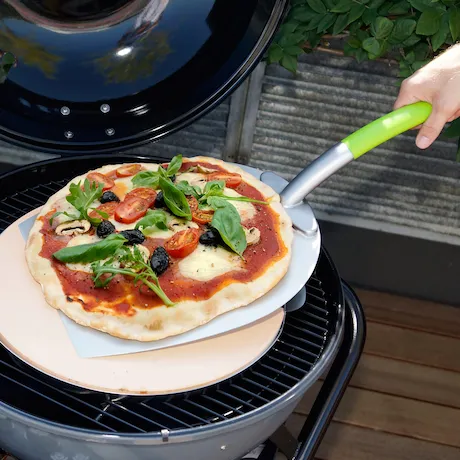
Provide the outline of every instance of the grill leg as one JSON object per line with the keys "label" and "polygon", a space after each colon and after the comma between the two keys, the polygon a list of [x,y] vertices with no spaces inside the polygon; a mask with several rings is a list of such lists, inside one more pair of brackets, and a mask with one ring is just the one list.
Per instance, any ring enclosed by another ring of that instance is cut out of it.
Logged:
{"label": "grill leg", "polygon": [[366,327],[363,309],[355,293],[347,284],[343,283],[345,299],[345,313],[344,338],[337,355],[329,371],[298,438],[299,444],[297,451],[291,460],[312,460],[320,444],[355,370],[361,355],[364,345],[366,333]]}

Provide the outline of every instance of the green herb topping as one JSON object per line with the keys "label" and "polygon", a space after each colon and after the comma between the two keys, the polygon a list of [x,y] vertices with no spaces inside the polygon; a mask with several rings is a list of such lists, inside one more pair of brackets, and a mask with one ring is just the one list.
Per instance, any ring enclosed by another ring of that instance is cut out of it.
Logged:
{"label": "green herb topping", "polygon": [[[143,253],[135,246],[131,249],[123,245],[110,259],[104,262],[99,261],[95,262],[91,265],[94,275],[93,279],[96,287],[100,288],[108,285],[117,274],[132,277],[135,285],[142,283],[155,293],[163,302],[167,306],[173,306],[174,304],[168,297],[160,286],[158,278],[149,265],[145,262]],[[104,274],[109,274],[109,277],[103,278]]]}
{"label": "green herb topping", "polygon": [[50,219],[50,225],[52,225],[54,218],[62,214],[74,220],[79,220],[84,219],[97,226],[101,221],[101,219],[93,218],[88,215],[88,211],[93,209],[103,218],[107,218],[109,214],[90,207],[92,203],[100,198],[103,192],[103,184],[89,181],[88,179],[85,179],[82,190],[80,183],[76,184],[74,183],[70,184],[69,190],[70,194],[65,198],[80,214],[72,214],[65,212],[56,212]]}
{"label": "green herb topping", "polygon": [[242,255],[247,246],[247,241],[241,222],[240,216],[235,207],[224,199],[217,197],[210,197],[209,199],[210,205],[215,211],[211,224],[219,233],[225,243],[236,253],[242,257]]}
{"label": "green herb topping", "polygon": [[135,229],[141,230],[143,234],[148,235],[153,233],[158,230],[167,230],[167,215],[164,211],[160,210],[148,210],[146,215],[142,219],[137,222]]}
{"label": "green herb topping", "polygon": [[128,240],[119,234],[112,234],[100,241],[93,243],[66,247],[54,253],[53,257],[62,262],[67,263],[88,263],[105,259],[116,252]]}
{"label": "green herb topping", "polygon": [[157,171],[142,171],[138,173],[133,177],[132,182],[135,187],[149,187],[155,189],[161,188],[159,182],[160,177],[167,179],[174,176],[180,169],[182,165],[182,155],[178,155],[173,157],[166,170],[160,165]]}

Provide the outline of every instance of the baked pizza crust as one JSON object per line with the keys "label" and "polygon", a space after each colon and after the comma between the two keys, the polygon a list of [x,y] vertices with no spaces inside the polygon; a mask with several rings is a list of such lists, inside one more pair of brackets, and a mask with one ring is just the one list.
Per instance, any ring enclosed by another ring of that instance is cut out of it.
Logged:
{"label": "baked pizza crust", "polygon": [[[235,309],[248,305],[271,290],[286,275],[291,259],[293,232],[291,220],[281,204],[279,195],[271,188],[237,166],[212,158],[199,156],[191,158],[184,158],[184,162],[191,161],[199,161],[216,165],[227,171],[240,174],[245,182],[260,191],[271,208],[279,217],[279,235],[287,250],[284,256],[275,262],[258,278],[248,283],[235,282],[225,287],[206,300],[198,301],[190,300],[179,302],[172,307],[160,306],[150,309],[136,309],[136,314],[132,316],[115,316],[105,313],[85,311],[78,301],[69,302],[64,294],[60,281],[49,260],[40,256],[44,240],[41,233],[42,221],[37,218],[30,232],[26,247],[26,259],[33,278],[41,285],[44,296],[49,305],[59,310],[80,325],[99,330],[120,338],[141,341],[154,341],[186,332],[205,324],[218,316]],[[62,189],[50,197],[42,209],[38,217],[44,216],[54,208],[56,202],[68,195],[70,183],[81,181],[91,172],[98,172],[102,173],[114,170],[123,164],[105,166],[88,172],[73,179]],[[136,163],[151,171],[157,170],[159,165],[152,163]]]}

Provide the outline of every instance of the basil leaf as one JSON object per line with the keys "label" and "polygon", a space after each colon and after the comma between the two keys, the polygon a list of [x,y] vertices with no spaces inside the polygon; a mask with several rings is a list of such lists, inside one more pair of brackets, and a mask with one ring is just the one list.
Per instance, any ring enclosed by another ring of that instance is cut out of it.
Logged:
{"label": "basil leaf", "polygon": [[160,177],[167,179],[177,173],[181,167],[182,163],[182,155],[178,155],[172,159],[166,171],[161,165],[157,171],[142,171],[138,173],[132,178],[132,182],[135,187],[149,187],[155,189],[159,189],[159,181]]}
{"label": "basil leaf", "polygon": [[167,220],[167,216],[165,212],[161,210],[148,210],[145,216],[136,224],[135,229],[139,229],[143,231],[148,228],[156,227],[162,230],[167,230],[167,226],[166,224]]}
{"label": "basil leaf", "polygon": [[205,187],[204,190],[204,194],[208,196],[213,195],[219,196],[223,193],[225,186],[225,181],[221,180],[214,180],[216,181],[211,181],[207,182]]}
{"label": "basil leaf", "polygon": [[167,173],[165,169],[161,166],[159,166],[158,171],[159,177],[162,177],[169,180],[168,174]]}
{"label": "basil leaf", "polygon": [[232,204],[221,198],[213,197],[208,200],[215,211],[211,224],[219,233],[225,243],[236,253],[241,257],[247,246],[247,241],[241,222],[240,216],[235,208]]}
{"label": "basil leaf", "polygon": [[96,200],[100,198],[103,192],[103,184],[94,182],[90,183],[89,179],[85,179],[82,191],[80,183],[76,184],[72,183],[69,188],[70,195],[65,198],[76,209],[80,212],[80,216],[78,218],[87,220],[94,225],[98,225],[102,220],[89,217],[88,212],[91,204]]}
{"label": "basil leaf", "polygon": [[106,258],[116,252],[127,240],[121,234],[111,234],[106,238],[95,243],[86,244],[64,248],[54,253],[53,256],[60,261],[66,263],[87,263],[105,259]]}
{"label": "basil leaf", "polygon": [[224,192],[225,185],[225,181],[217,180],[215,181],[211,181],[206,183],[203,196],[200,198],[200,202],[206,202],[206,200],[209,204],[209,199],[212,197],[222,197]]}
{"label": "basil leaf", "polygon": [[168,176],[174,176],[180,169],[182,165],[182,155],[178,155],[174,157],[173,157],[171,161],[168,166],[167,171],[166,171]]}
{"label": "basil leaf", "polygon": [[180,181],[179,183],[175,184],[177,188],[181,191],[186,195],[191,196],[193,196],[198,199],[201,198],[202,194],[201,189],[197,186],[192,186],[186,181]]}
{"label": "basil leaf", "polygon": [[159,183],[160,173],[156,171],[141,171],[134,176],[131,181],[135,187],[149,187],[153,189],[159,189]]}
{"label": "basil leaf", "polygon": [[172,213],[179,217],[182,217],[190,221],[192,217],[190,207],[184,193],[180,190],[170,181],[160,177],[159,182],[160,187],[163,192],[164,199],[165,203]]}

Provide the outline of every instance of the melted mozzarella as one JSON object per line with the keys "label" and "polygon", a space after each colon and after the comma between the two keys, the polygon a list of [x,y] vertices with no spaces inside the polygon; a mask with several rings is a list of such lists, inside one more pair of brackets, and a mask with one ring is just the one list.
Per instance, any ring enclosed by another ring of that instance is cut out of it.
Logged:
{"label": "melted mozzarella", "polygon": [[243,263],[240,257],[221,247],[216,247],[206,246],[199,244],[195,251],[181,261],[178,265],[179,271],[182,276],[203,282],[211,280],[216,277],[231,271],[243,269]]}
{"label": "melted mozzarella", "polygon": [[[242,222],[252,219],[256,213],[256,209],[252,203],[248,202],[233,201],[229,201],[236,209],[240,215]],[[244,196],[239,194],[234,190],[226,187],[224,190],[224,195],[228,196],[237,197]]]}
{"label": "melted mozzarella", "polygon": [[[54,208],[56,209],[56,212],[66,212],[71,215],[79,216],[79,212],[69,203],[67,201],[64,197],[56,201]],[[53,219],[53,227],[57,227],[60,224],[72,220],[72,219],[62,214]]]}
{"label": "melted mozzarella", "polygon": [[129,224],[121,223],[115,220],[113,216],[108,220],[115,226],[116,231],[120,231],[118,232],[125,230],[134,229],[138,221],[134,222]]}
{"label": "melted mozzarella", "polygon": [[204,174],[198,173],[188,172],[186,173],[182,173],[177,175],[176,183],[177,181],[177,183],[181,181],[187,181],[190,185],[194,186],[194,185],[198,186],[202,190],[203,190],[206,184],[206,175]]}
{"label": "melted mozzarella", "polygon": [[175,216],[168,215],[167,224],[168,228],[173,231],[172,232],[172,233],[176,233],[180,231],[185,230],[189,228],[199,228],[199,227],[196,223],[192,221],[188,221]]}
{"label": "melted mozzarella", "polygon": [[121,201],[125,198],[126,194],[133,189],[132,178],[134,177],[127,177],[125,178],[116,178],[115,180],[115,184],[110,191],[111,191],[117,195]]}

